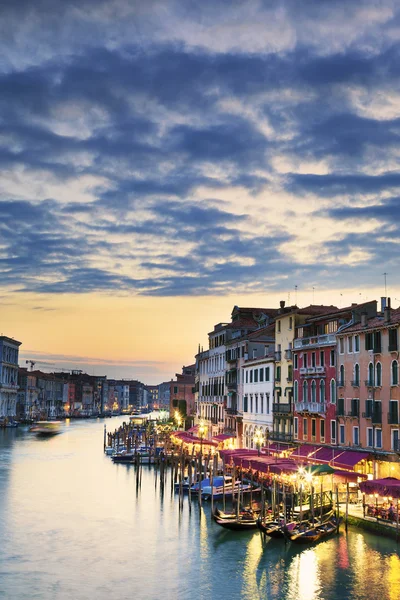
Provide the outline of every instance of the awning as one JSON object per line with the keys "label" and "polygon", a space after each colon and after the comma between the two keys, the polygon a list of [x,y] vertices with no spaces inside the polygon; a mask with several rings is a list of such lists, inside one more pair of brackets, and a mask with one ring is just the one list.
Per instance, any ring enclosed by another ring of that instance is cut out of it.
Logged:
{"label": "awning", "polygon": [[265,446],[262,447],[262,451],[267,453],[268,451],[273,452],[280,452],[288,450],[292,447],[292,445],[288,443],[282,442],[272,442]]}
{"label": "awning", "polygon": [[334,469],[334,473],[333,474],[335,483],[357,482],[359,478],[363,479],[367,479],[367,475],[352,471],[346,471],[338,469]]}
{"label": "awning", "polygon": [[234,434],[219,434],[215,436],[212,436],[212,440],[218,442],[218,443],[223,442],[229,439],[233,439],[237,436]]}
{"label": "awning", "polygon": [[309,465],[305,467],[305,471],[313,476],[318,476],[323,475],[330,474],[334,473],[334,469],[330,466],[327,464],[320,464],[316,465]]}
{"label": "awning", "polygon": [[335,467],[347,469],[348,468],[352,468],[361,461],[368,458],[369,454],[366,452],[348,451],[344,451],[338,458],[334,460]]}
{"label": "awning", "polygon": [[321,446],[313,445],[308,445],[304,444],[295,449],[295,451],[291,454],[291,458],[295,459],[299,458],[303,459],[308,457],[312,458],[312,454],[314,453],[321,448]]}
{"label": "awning", "polygon": [[336,466],[337,457],[344,453],[344,449],[337,449],[321,447],[310,457],[310,460],[318,462],[327,463],[335,464]]}
{"label": "awning", "polygon": [[376,480],[370,480],[363,482],[359,485],[360,489],[363,493],[372,494],[376,493],[381,496],[391,497],[396,498],[400,498],[400,480],[395,478],[389,477],[385,478]]}

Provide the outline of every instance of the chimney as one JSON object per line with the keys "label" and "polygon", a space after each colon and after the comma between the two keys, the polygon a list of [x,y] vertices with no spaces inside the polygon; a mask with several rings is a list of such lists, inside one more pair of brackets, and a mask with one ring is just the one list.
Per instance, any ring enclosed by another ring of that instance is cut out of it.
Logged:
{"label": "chimney", "polygon": [[282,310],[285,306],[285,302],[286,301],[282,300],[280,302],[280,307]]}
{"label": "chimney", "polygon": [[384,323],[386,324],[390,323],[391,317],[391,310],[390,305],[384,308]]}
{"label": "chimney", "polygon": [[361,315],[361,325],[362,327],[366,327],[367,323],[367,314],[366,312],[362,312]]}
{"label": "chimney", "polygon": [[381,311],[383,315],[384,312],[385,307],[386,309],[386,301],[387,301],[386,297],[381,297]]}

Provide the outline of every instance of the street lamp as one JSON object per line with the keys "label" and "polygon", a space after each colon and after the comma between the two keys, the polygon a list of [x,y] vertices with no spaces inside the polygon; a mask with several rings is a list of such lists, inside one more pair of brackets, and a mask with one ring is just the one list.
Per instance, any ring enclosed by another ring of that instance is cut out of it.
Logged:
{"label": "street lamp", "polygon": [[264,437],[263,433],[261,429],[256,429],[253,437],[255,443],[258,450],[258,456],[260,456],[260,453],[261,445],[263,441]]}

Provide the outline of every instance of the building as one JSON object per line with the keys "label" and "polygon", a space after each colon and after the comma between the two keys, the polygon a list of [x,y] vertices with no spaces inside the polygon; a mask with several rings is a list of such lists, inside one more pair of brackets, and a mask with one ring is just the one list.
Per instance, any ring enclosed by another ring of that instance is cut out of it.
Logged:
{"label": "building", "polygon": [[264,444],[269,439],[269,435],[273,425],[272,407],[274,395],[274,350],[272,346],[272,351],[259,358],[253,357],[246,360],[242,368],[243,380],[243,446],[247,448],[255,448],[254,437],[255,430],[261,431]]}
{"label": "building", "polygon": [[294,417],[293,412],[293,346],[297,328],[306,322],[307,318],[325,314],[338,309],[334,306],[312,305],[301,309],[296,306],[285,307],[285,302],[281,300],[279,313],[275,322],[275,384],[273,410],[273,431],[270,437],[274,440],[285,442],[291,442],[293,438]]}
{"label": "building", "polygon": [[193,419],[196,413],[195,396],[195,364],[182,367],[182,374],[176,374],[176,379],[170,381],[170,408],[169,406],[170,416],[173,416],[176,409],[180,414],[182,418],[186,418],[190,417]]}
{"label": "building", "polygon": [[293,344],[293,369],[294,381],[293,385],[294,417],[293,438],[302,442],[322,444],[337,444],[336,400],[337,396],[336,391],[337,348],[336,335],[350,325],[360,321],[362,313],[376,316],[376,301],[366,303],[335,310],[329,313],[308,318],[300,325],[296,326],[296,337]]}
{"label": "building", "polygon": [[389,298],[386,307],[386,298],[382,298],[382,311],[378,315],[371,317],[365,312],[359,320],[338,334],[338,399],[337,403],[338,445],[369,449],[378,457],[389,460],[396,459],[395,453],[399,451],[399,402],[400,398],[399,381],[399,343],[400,309],[391,310]]}
{"label": "building", "polygon": [[0,418],[9,417],[15,417],[17,413],[18,385],[18,362],[19,348],[22,343],[6,336],[0,336]]}

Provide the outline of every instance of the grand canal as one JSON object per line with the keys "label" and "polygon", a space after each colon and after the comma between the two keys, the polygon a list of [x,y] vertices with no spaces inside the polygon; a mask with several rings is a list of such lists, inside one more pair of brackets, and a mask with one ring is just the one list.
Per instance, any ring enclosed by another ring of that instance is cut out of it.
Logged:
{"label": "grand canal", "polygon": [[[208,505],[200,513],[195,502],[190,513],[186,497],[181,513],[168,480],[162,496],[153,467],[143,467],[140,481],[133,466],[115,465],[102,452],[104,420],[67,423],[63,434],[50,439],[39,439],[22,428],[0,432],[0,598],[12,599],[72,600],[177,599],[195,598],[293,600],[398,600],[400,596],[400,560],[396,543],[352,529],[310,548],[287,547],[279,540],[271,540],[263,547],[258,532],[235,533],[222,530],[210,520]],[[123,419],[106,420],[108,428],[115,428]]]}

